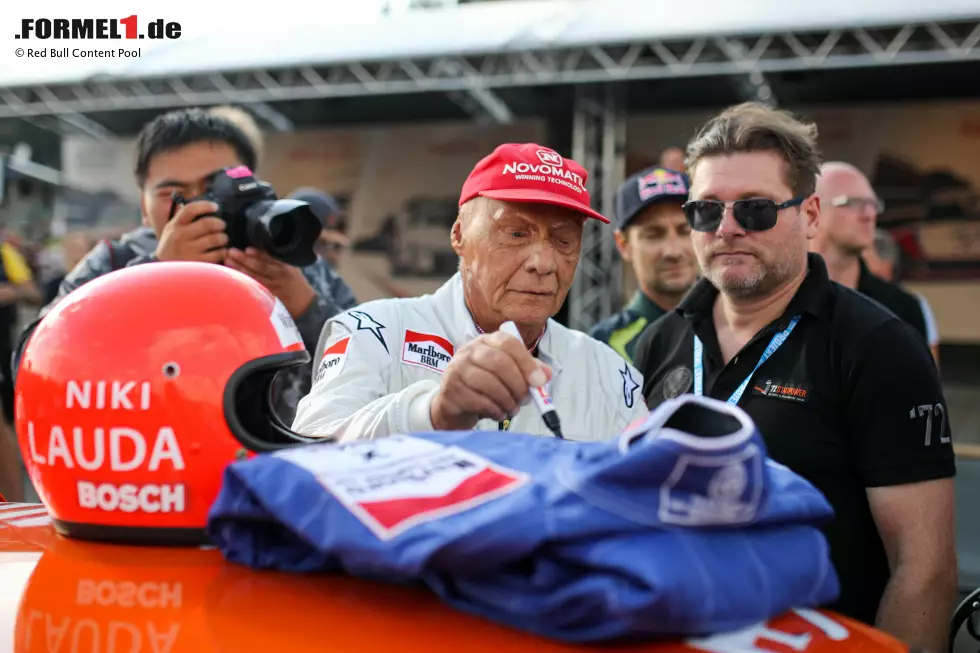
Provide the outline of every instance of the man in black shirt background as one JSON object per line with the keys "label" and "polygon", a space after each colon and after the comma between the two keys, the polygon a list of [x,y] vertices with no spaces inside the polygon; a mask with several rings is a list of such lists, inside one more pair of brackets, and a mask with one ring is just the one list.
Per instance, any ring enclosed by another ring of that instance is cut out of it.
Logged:
{"label": "man in black shirt background", "polygon": [[884,208],[865,175],[854,166],[841,162],[828,162],[822,166],[817,182],[817,195],[820,200],[819,230],[811,243],[811,250],[820,254],[826,262],[830,278],[873,299],[908,323],[926,339],[928,339],[926,320],[918,299],[898,286],[875,275],[870,271],[861,254],[874,246],[877,217]]}
{"label": "man in black shirt background", "polygon": [[836,518],[825,530],[842,588],[839,602],[829,607],[890,632],[915,648],[941,652],[957,588],[953,479],[955,468],[947,411],[936,368],[923,338],[912,327],[863,295],[831,281],[823,258],[807,251],[819,228],[820,199],[815,193],[820,164],[814,125],[800,123],[787,113],[747,103],[727,110],[704,125],[689,145],[690,201],[684,206],[703,277],[675,310],[647,328],[636,348],[636,367],[644,374],[644,395],[651,410],[668,398],[692,391],[740,406],[753,418],[766,442],[769,455],[811,481],[832,503]]}
{"label": "man in black shirt background", "polygon": [[[901,250],[894,237],[886,230],[880,228],[876,230],[873,246],[866,249],[861,257],[873,275],[889,283],[897,284],[900,273]],[[934,313],[928,301],[921,293],[911,293],[918,302],[925,325],[927,341],[938,367],[939,361],[940,334]]]}

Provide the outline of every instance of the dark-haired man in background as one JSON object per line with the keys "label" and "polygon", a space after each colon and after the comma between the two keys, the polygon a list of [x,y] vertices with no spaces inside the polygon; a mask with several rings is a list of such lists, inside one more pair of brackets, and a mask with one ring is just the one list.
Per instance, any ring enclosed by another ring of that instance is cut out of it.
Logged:
{"label": "dark-haired man in background", "polygon": [[[143,226],[128,233],[117,241],[102,241],[87,254],[63,280],[56,298],[41,310],[39,320],[63,297],[85,283],[119,268],[158,261],[196,261],[224,264],[259,281],[281,300],[295,321],[309,352],[314,351],[323,325],[328,318],[354,305],[353,294],[341,278],[319,257],[314,264],[302,269],[277,261],[267,254],[251,248],[242,251],[229,247],[224,221],[208,214],[217,211],[217,206],[210,201],[196,200],[178,207],[171,218],[174,190],[189,199],[205,194],[210,176],[224,168],[245,165],[254,171],[257,164],[255,147],[251,139],[231,121],[200,109],[188,109],[162,114],[143,127],[136,141],[135,177],[139,188]],[[281,373],[277,380],[276,401],[279,417],[287,424],[291,423],[297,402],[308,390],[311,376],[310,365]],[[20,354],[35,326],[36,321],[23,334],[15,355],[14,370]]]}
{"label": "dark-haired man in background", "polygon": [[630,264],[637,279],[638,289],[630,303],[620,312],[596,324],[590,332],[591,336],[607,344],[628,361],[633,362],[634,349],[644,328],[675,308],[697,279],[698,266],[691,242],[690,230],[682,207],[688,198],[689,180],[685,174],[655,165],[632,176],[618,188],[615,205],[615,217],[619,225],[614,235],[621,257]]}

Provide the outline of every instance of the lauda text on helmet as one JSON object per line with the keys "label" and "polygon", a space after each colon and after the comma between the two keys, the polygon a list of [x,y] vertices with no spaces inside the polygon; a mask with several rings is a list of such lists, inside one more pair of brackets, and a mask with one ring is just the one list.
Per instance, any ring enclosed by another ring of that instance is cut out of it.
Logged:
{"label": "lauda text on helmet", "polygon": [[[106,426],[91,426],[93,420],[85,419],[86,425],[45,424],[40,431],[33,420],[27,419],[26,436],[30,461],[36,465],[91,472],[92,478],[79,478],[75,481],[79,507],[107,512],[180,513],[186,510],[186,491],[183,483],[166,484],[159,481],[173,479],[171,473],[185,470],[185,459],[174,431],[170,425],[155,426],[155,432],[145,433],[126,424],[127,415],[151,410],[151,383],[147,381],[123,380],[69,380],[65,389],[65,407],[72,411],[91,411],[108,418]],[[147,483],[147,474],[159,473],[163,476],[154,483]],[[123,476],[130,473],[141,474],[139,481],[130,481]]]}
{"label": "lauda text on helmet", "polygon": [[[185,467],[183,456],[172,427],[161,426],[153,439],[152,449],[148,452],[147,438],[139,431],[126,427],[94,428],[90,432],[81,427],[71,427],[71,439],[68,438],[62,426],[52,425],[46,437],[36,435],[33,421],[27,423],[27,437],[32,461],[39,465],[61,465],[69,470],[77,468],[87,471],[105,471],[108,457],[108,470],[114,472],[130,472],[142,469],[151,472],[157,471],[168,461],[174,471],[182,471]],[[44,454],[40,453],[37,444],[39,439],[48,443]]]}

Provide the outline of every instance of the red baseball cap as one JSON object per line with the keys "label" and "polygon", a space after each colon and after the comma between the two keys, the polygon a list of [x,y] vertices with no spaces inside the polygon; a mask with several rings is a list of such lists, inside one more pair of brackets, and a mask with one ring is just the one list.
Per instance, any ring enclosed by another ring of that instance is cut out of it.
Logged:
{"label": "red baseball cap", "polygon": [[505,201],[539,203],[566,207],[608,224],[611,221],[590,206],[590,196],[586,186],[588,174],[584,168],[573,160],[564,158],[553,150],[534,143],[517,144],[509,143],[499,146],[477,164],[464,183],[459,201],[460,205],[478,196]]}

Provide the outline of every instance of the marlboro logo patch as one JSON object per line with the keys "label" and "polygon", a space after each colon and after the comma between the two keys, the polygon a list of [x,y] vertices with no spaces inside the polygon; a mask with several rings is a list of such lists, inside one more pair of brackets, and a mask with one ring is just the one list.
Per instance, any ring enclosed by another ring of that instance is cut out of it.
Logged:
{"label": "marlboro logo patch", "polygon": [[440,336],[416,332],[411,330],[405,330],[402,358],[402,362],[406,364],[426,368],[440,373],[444,372],[454,354],[454,347],[452,343]]}
{"label": "marlboro logo patch", "polygon": [[318,368],[315,379],[315,383],[332,380],[340,374],[343,368],[347,358],[348,349],[351,338],[349,335],[326,348]]}

